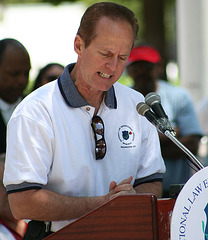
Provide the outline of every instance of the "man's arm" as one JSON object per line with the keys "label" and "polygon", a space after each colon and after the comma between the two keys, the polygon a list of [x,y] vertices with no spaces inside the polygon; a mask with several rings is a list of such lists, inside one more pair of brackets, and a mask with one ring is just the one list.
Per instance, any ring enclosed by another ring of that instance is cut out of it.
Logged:
{"label": "man's arm", "polygon": [[77,218],[81,216],[100,205],[104,203],[105,197],[70,197],[66,196],[53,192],[43,189],[39,190],[28,190],[20,192],[10,193],[8,196],[9,201],[12,212],[15,218],[20,219],[29,219],[45,221],[51,221],[68,220]]}
{"label": "man's arm", "polygon": [[36,190],[28,190],[20,192],[10,193],[8,196],[12,212],[15,218],[20,219],[29,219],[45,221],[55,221],[76,219],[113,198],[117,196],[126,194],[135,193],[135,192],[131,184],[132,177],[124,180],[117,185],[116,182],[112,181],[109,188],[109,193],[103,196],[93,197],[74,197],[66,196],[53,192],[44,189]]}
{"label": "man's arm", "polygon": [[134,188],[137,194],[138,193],[151,193],[157,197],[157,198],[161,198],[162,196],[162,183],[158,181],[157,182],[145,183],[138,185]]}

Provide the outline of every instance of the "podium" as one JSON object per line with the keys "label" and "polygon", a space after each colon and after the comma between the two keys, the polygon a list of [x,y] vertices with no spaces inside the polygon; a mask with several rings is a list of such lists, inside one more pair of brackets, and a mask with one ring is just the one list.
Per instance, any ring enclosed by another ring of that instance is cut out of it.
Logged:
{"label": "podium", "polygon": [[45,239],[48,240],[65,240],[71,239],[75,240],[80,239],[90,240],[95,239],[103,240],[116,239],[120,240],[125,239],[131,240],[135,239],[150,240],[168,240],[170,237],[170,217],[174,204],[174,199],[164,199],[158,200],[153,194],[137,194],[135,195],[126,195],[120,196],[104,204],[83,216]]}

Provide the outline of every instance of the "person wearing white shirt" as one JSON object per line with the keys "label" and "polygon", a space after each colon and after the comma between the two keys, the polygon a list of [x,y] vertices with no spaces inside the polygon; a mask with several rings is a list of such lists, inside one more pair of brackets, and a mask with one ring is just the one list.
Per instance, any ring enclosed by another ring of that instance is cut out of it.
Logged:
{"label": "person wearing white shirt", "polygon": [[4,180],[13,214],[17,218],[33,219],[28,224],[28,230],[24,239],[31,239],[30,230],[36,221],[45,222],[52,222],[50,231],[55,232],[81,216],[112,199],[124,194],[151,193],[157,197],[161,197],[162,187],[162,180],[165,167],[161,154],[157,130],[144,118],[137,113],[136,108],[137,103],[145,99],[140,93],[117,82],[122,74],[132,47],[137,36],[138,26],[133,12],[124,6],[109,2],[94,3],[87,9],[82,18],[80,26],[74,42],[74,49],[78,56],[77,62],[67,65],[63,73],[59,78],[37,89],[24,99],[15,110],[8,124],[8,139]]}

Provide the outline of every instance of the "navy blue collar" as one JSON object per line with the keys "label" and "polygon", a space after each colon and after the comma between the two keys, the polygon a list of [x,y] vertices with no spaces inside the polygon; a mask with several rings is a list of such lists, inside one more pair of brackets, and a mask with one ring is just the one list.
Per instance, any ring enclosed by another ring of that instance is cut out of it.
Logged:
{"label": "navy blue collar", "polygon": [[[74,67],[76,65],[74,64],[70,64],[66,66],[63,73],[58,79],[58,85],[61,93],[67,104],[71,107],[77,108],[89,105],[87,102],[81,95],[77,89],[72,79],[71,78],[70,73]],[[116,109],[117,107],[117,101],[116,99],[114,87],[113,86],[106,92],[105,99],[106,100],[104,100],[107,107]]]}

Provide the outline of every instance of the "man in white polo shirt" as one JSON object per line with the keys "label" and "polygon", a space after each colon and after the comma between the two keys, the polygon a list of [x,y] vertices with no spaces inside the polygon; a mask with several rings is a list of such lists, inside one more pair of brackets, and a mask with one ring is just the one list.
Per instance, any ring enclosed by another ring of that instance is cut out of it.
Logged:
{"label": "man in white polo shirt", "polygon": [[[157,130],[143,117],[137,113],[136,106],[138,102],[144,101],[144,97],[139,93],[116,82],[122,74],[135,39],[137,35],[138,27],[137,22],[132,11],[118,4],[108,2],[104,3],[97,3],[88,8],[83,16],[79,29],[74,42],[74,49],[78,56],[77,63],[66,66],[64,72],[57,80],[45,85],[32,93],[18,106],[9,123],[8,130],[8,140],[4,183],[6,187],[12,211],[15,217],[43,221],[51,221],[51,232],[57,231],[70,222],[106,202],[120,195],[140,193],[152,193],[160,198],[162,190],[162,177],[165,170],[164,162],[161,156],[159,140]],[[30,222],[27,227],[30,229]]]}

